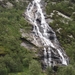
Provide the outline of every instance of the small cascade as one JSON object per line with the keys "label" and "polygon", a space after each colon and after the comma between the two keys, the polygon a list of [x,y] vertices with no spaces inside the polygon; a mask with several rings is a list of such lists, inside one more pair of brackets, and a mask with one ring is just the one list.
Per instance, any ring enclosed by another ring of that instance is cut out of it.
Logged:
{"label": "small cascade", "polygon": [[[69,60],[66,54],[59,44],[58,39],[57,41],[56,35],[54,31],[52,29],[48,24],[45,19],[42,8],[41,1],[42,0],[34,0],[30,3],[29,4],[25,12],[25,16],[28,21],[33,25],[33,32],[32,30],[33,34],[33,37],[36,43],[39,43],[37,44],[41,43],[43,48],[43,53],[44,59],[43,57],[44,66],[47,66],[45,67],[50,66],[54,66],[58,64],[63,65],[68,65],[69,61]],[[38,41],[40,38],[40,42]]]}

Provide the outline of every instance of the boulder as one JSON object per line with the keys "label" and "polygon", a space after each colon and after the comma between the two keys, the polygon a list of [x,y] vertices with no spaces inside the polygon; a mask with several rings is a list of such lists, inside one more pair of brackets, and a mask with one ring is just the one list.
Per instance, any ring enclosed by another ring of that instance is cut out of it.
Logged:
{"label": "boulder", "polygon": [[9,2],[7,2],[6,5],[6,7],[10,9],[11,8],[13,7],[13,4]]}

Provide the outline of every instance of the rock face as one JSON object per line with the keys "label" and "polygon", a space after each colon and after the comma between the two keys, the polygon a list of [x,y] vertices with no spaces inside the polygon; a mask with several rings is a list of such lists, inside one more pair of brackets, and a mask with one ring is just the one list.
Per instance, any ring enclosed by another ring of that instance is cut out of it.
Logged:
{"label": "rock face", "polygon": [[35,42],[34,44],[36,45],[36,43],[42,47],[41,53],[42,55],[41,56],[41,60],[44,67],[45,68],[48,66],[56,66],[57,64],[62,65],[68,65],[69,61],[69,60],[66,54],[63,49],[60,45],[56,37],[56,35],[54,31],[52,29],[47,23],[44,16],[41,3],[41,0],[35,0],[33,1],[29,4],[25,13],[26,17],[25,15],[26,18],[29,22],[30,23],[33,25],[33,29],[32,33],[33,39]]}
{"label": "rock face", "polygon": [[[41,44],[40,39],[37,38],[37,41],[35,39],[33,34],[33,32],[27,33],[24,32],[24,29],[20,29],[21,35],[22,37],[20,37],[25,39],[37,47],[42,47],[42,44]],[[37,41],[40,43],[38,44]],[[29,47],[30,47],[30,46]],[[27,48],[27,47],[26,47]],[[31,49],[31,48],[30,48]]]}
{"label": "rock face", "polygon": [[4,1],[2,0],[0,0],[0,1]]}

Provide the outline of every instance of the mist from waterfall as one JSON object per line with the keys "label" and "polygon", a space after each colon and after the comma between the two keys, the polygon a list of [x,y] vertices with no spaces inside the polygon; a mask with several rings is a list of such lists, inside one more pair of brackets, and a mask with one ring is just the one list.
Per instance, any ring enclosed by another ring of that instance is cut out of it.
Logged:
{"label": "mist from waterfall", "polygon": [[29,4],[25,12],[26,18],[33,26],[33,32],[32,30],[33,34],[33,37],[35,41],[35,42],[39,44],[38,40],[36,39],[40,39],[41,44],[42,42],[43,52],[43,57],[44,55],[43,61],[45,66],[52,66],[57,64],[68,65],[68,62],[69,60],[66,54],[59,44],[58,39],[57,41],[56,35],[54,31],[52,29],[48,24],[45,19],[45,17],[43,13],[41,2],[41,0],[34,0],[30,3]]}

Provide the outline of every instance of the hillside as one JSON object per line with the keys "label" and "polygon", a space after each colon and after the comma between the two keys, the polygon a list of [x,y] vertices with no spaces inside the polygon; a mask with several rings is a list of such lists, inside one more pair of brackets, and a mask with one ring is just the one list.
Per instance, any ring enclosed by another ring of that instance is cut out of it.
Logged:
{"label": "hillside", "polygon": [[[41,72],[41,74],[42,75],[47,75],[52,74],[50,75],[56,74],[56,75],[61,73],[61,75],[65,75],[62,71],[64,71],[66,73],[67,71],[70,72],[66,75],[71,75],[75,75],[74,67],[75,65],[75,33],[74,35],[75,31],[75,1],[73,0],[68,0],[70,1],[64,0],[65,1],[61,0],[45,0],[45,10],[47,14],[45,15],[46,19],[49,24],[53,29],[56,33],[58,39],[61,45],[65,51],[68,56],[70,61],[70,65],[66,67],[59,67],[57,73],[51,70],[51,68],[48,68],[47,72],[45,71],[46,72],[41,71],[40,65],[42,63],[38,62],[37,63],[37,59],[39,61],[40,59],[38,55],[38,52],[39,54],[41,48],[34,44],[33,40],[30,33],[32,32],[32,25],[29,24],[24,17],[24,12],[28,4],[31,0],[0,0],[0,75],[28,75],[33,72],[31,72],[31,71],[35,70],[36,74],[36,75],[40,74],[39,72]],[[59,70],[60,68],[61,70]],[[37,66],[34,66],[35,65]]]}

